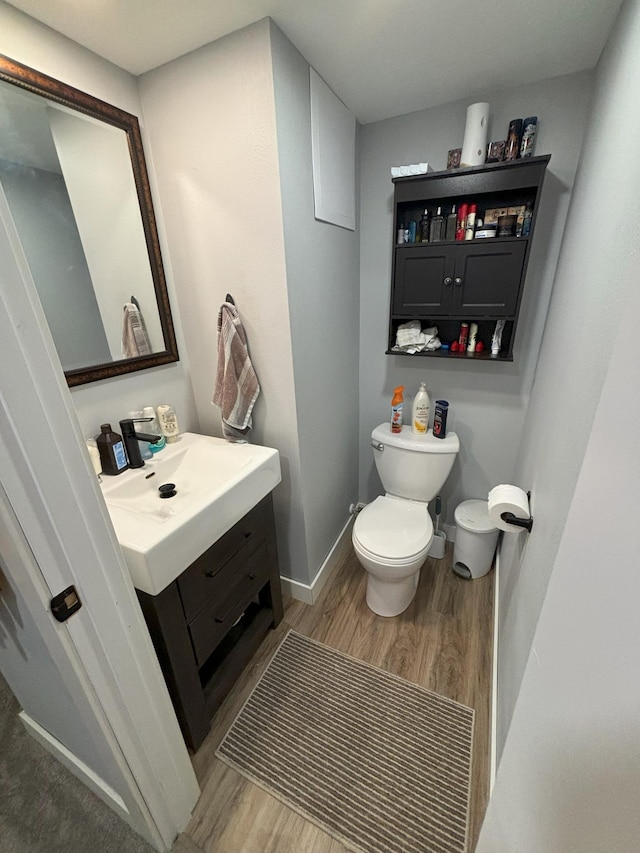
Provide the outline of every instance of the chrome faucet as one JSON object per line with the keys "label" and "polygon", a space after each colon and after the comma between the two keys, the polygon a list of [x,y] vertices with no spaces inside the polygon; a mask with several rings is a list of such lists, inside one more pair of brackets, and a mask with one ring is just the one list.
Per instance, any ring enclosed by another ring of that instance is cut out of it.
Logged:
{"label": "chrome faucet", "polygon": [[144,461],[141,456],[138,441],[146,441],[150,443],[154,443],[160,439],[161,435],[156,435],[136,432],[135,424],[141,422],[150,422],[153,418],[140,418],[132,419],[130,418],[119,421],[120,429],[128,459],[130,468],[138,468],[144,466]]}

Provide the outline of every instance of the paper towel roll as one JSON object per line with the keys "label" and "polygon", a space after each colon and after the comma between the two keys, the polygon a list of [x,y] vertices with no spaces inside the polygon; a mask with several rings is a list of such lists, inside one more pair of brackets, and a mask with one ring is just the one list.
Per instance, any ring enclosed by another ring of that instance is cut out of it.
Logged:
{"label": "paper towel roll", "polygon": [[526,519],[530,517],[528,494],[518,487],[506,484],[502,484],[493,488],[488,494],[488,510],[490,519],[495,526],[503,531],[518,532],[524,529],[502,520],[502,513],[510,512],[517,518]]}
{"label": "paper towel roll", "polygon": [[465,131],[460,160],[460,166],[469,166],[482,165],[485,161],[489,113],[489,104],[482,102],[470,105],[467,110]]}

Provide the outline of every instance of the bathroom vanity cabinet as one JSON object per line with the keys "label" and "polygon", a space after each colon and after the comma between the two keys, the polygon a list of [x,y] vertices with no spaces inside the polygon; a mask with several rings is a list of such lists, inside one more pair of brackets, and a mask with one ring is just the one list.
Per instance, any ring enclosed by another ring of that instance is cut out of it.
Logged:
{"label": "bathroom vanity cabinet", "polygon": [[172,583],[157,596],[138,591],[138,596],[186,743],[195,752],[207,735],[213,715],[228,693],[269,629],[278,625],[283,615],[272,500],[269,494],[241,520],[197,559]]}
{"label": "bathroom vanity cabinet", "polygon": [[[422,328],[437,326],[441,342],[457,341],[461,321],[478,323],[477,339],[483,341],[486,349],[481,353],[453,353],[441,350],[412,354],[417,356],[473,360],[512,361],[514,340],[545,170],[550,159],[548,155],[512,161],[393,179],[394,187],[394,239],[402,226],[414,219],[417,223],[426,208],[432,217],[440,206],[444,215],[450,212],[453,205],[477,204],[477,218],[485,220],[486,210],[506,210],[526,206],[531,210],[531,224],[528,236],[493,237],[473,240],[394,244],[388,345],[387,354],[407,355],[393,350],[398,326],[410,320],[420,319]],[[505,318],[501,352],[497,358],[491,358],[490,345],[496,321]]]}

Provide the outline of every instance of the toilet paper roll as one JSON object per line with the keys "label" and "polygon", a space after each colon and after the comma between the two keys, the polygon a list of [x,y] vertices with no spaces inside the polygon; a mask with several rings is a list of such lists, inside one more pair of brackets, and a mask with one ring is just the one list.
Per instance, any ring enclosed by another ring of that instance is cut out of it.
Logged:
{"label": "toilet paper roll", "polygon": [[511,512],[515,517],[524,519],[529,518],[530,514],[528,496],[521,488],[506,484],[502,484],[493,488],[488,494],[488,510],[491,521],[498,528],[505,531],[518,533],[523,529],[507,522],[502,519],[502,513]]}
{"label": "toilet paper roll", "polygon": [[480,102],[469,106],[467,110],[465,131],[460,160],[460,166],[473,166],[483,164],[485,161],[489,115],[489,103]]}

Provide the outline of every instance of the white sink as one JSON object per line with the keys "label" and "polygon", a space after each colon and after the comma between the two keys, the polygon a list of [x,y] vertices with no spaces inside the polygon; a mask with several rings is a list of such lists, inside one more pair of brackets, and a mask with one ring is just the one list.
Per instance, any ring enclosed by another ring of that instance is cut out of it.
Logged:
{"label": "white sink", "polygon": [[[102,476],[102,491],[135,587],[152,595],[158,594],[177,578],[191,563],[236,523],[281,481],[279,454],[275,449],[249,444],[233,444],[214,437],[183,433],[177,442],[167,445],[141,468],[130,470],[116,476]],[[159,486],[170,483],[175,484],[176,496],[160,498]]]}

